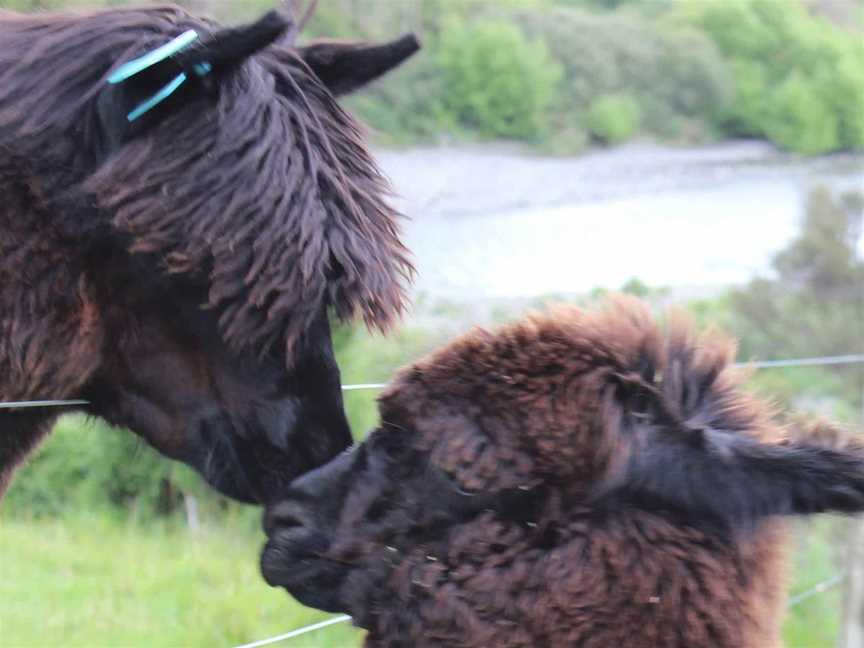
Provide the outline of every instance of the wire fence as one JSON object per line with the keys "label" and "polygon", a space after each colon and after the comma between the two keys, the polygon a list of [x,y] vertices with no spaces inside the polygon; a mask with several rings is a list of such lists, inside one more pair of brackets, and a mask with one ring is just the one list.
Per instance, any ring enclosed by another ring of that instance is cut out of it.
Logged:
{"label": "wire fence", "polygon": [[[864,364],[864,354],[847,354],[842,355],[770,360],[734,363],[738,366],[745,366],[757,369],[767,369],[812,366],[831,366],[853,364]],[[336,617],[298,628],[280,635],[237,646],[236,648],[258,648],[288,640],[311,633],[336,624],[351,621],[351,616],[341,615]],[[840,573],[820,582],[811,588],[791,597],[786,606],[791,609],[814,597],[822,594],[842,584],[846,578],[846,574]],[[88,400],[80,399],[70,400],[43,400],[0,402],[0,410],[11,410],[29,408],[72,407],[90,404]],[[388,383],[360,383],[343,385],[342,391],[378,390],[386,387]]]}
{"label": "wire fence", "polygon": [[838,574],[830,578],[819,583],[813,587],[803,592],[791,597],[786,606],[791,609],[803,602],[817,595],[828,591],[841,584],[845,579],[845,574]]}
{"label": "wire fence", "polygon": [[[831,366],[853,364],[864,364],[864,354],[847,354],[843,355],[757,361],[735,363],[735,366],[744,366],[760,369],[767,369],[812,366]],[[342,615],[325,621],[305,626],[284,634],[235,647],[236,648],[255,648],[284,641],[319,630],[334,624],[350,621],[351,617]],[[840,573],[818,583],[814,586],[789,598],[786,609],[793,609],[806,601],[840,586],[846,579],[845,573]],[[346,391],[358,390],[379,389],[386,387],[386,383],[367,383],[363,384],[344,385],[342,389]]]}
{"label": "wire fence", "polygon": [[[330,619],[304,626],[283,634],[249,643],[236,646],[233,648],[256,648],[285,641],[337,624],[351,621],[351,617],[347,615],[340,615]],[[829,591],[841,585],[846,580],[846,575],[842,573],[833,576],[798,594],[790,597],[787,603],[787,609],[791,610],[809,599]]]}
{"label": "wire fence", "polygon": [[[256,648],[277,643],[301,636],[336,624],[351,621],[351,617],[347,615],[341,615],[336,617],[298,628],[287,633],[249,643],[236,646],[233,648]],[[786,608],[791,610],[803,602],[828,591],[842,584],[846,578],[846,574],[838,574],[819,583],[807,590],[789,598]]]}
{"label": "wire fence", "polygon": [[[802,358],[744,362],[738,362],[733,366],[744,366],[759,369],[810,366],[827,366],[847,364],[864,364],[864,354],[845,354],[847,355],[825,356]],[[0,409],[14,409],[48,407],[69,407],[89,404],[89,401],[81,399],[73,399],[69,400],[41,400],[0,402]],[[344,391],[374,390],[386,388],[388,383],[362,383],[344,385],[340,388]]]}
{"label": "wire fence", "polygon": [[255,648],[276,643],[301,636],[335,624],[351,621],[351,617],[346,615],[341,615],[336,617],[302,627],[284,634],[253,642],[236,646],[235,648]]}

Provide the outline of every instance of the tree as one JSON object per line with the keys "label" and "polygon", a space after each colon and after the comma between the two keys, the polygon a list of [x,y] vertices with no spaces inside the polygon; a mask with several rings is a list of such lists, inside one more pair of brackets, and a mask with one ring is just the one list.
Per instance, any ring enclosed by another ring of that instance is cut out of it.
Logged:
{"label": "tree", "polygon": [[738,325],[746,334],[742,340],[745,353],[759,356],[832,354],[847,353],[862,347],[862,323],[864,315],[864,260],[857,246],[862,233],[862,193],[850,193],[836,198],[825,188],[818,188],[810,194],[800,235],[773,258],[774,278],[758,278],[732,295],[732,307],[738,318]]}

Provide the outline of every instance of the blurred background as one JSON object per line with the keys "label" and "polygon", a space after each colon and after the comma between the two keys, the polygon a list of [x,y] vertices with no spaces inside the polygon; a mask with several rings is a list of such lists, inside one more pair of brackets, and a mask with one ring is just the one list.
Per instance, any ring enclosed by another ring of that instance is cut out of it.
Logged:
{"label": "blurred background", "polygon": [[[750,386],[790,407],[864,426],[864,156],[864,0],[322,0],[303,37],[388,39],[415,30],[425,43],[421,53],[386,79],[345,102],[369,127],[376,155],[393,182],[418,270],[413,311],[386,339],[357,328],[340,328],[335,337],[345,383],[385,382],[396,368],[473,325],[494,325],[551,302],[592,303],[609,290],[639,294],[660,311],[673,303],[685,306],[701,324],[719,326],[739,337],[741,361],[794,360],[755,371]],[[130,435],[80,417],[66,417],[37,457],[20,472],[0,511],[0,646],[228,646],[274,635],[329,616],[302,608],[262,582],[257,572],[257,554],[263,539],[258,510],[228,502],[208,491],[191,471],[161,459]],[[846,635],[863,625],[861,606],[862,524],[828,518],[797,524],[790,606],[784,633],[789,648],[861,647]],[[190,0],[180,4],[230,23],[274,7],[276,0]],[[353,428],[359,438],[376,424],[375,391],[350,391],[345,394]],[[30,11],[130,4],[121,0],[0,0],[0,8]],[[357,647],[362,634],[343,624],[281,645]]]}

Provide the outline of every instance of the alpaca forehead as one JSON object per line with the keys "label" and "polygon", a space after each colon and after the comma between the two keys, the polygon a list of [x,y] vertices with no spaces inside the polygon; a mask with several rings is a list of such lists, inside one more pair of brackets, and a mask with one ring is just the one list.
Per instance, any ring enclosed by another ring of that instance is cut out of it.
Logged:
{"label": "alpaca forehead", "polygon": [[[640,301],[623,298],[610,300],[603,308],[588,311],[572,307],[558,307],[494,331],[475,329],[400,372],[390,389],[381,394],[382,409],[406,410],[419,420],[436,407],[458,411],[468,418],[479,419],[497,410],[504,419],[508,413],[523,411],[527,417],[540,417],[554,425],[563,416],[572,417],[576,406],[588,417],[596,414],[605,389],[612,382],[623,380],[661,388],[667,377],[677,383],[676,372],[685,371],[683,378],[695,381],[693,389],[705,389],[704,385],[735,387],[741,380],[729,366],[734,354],[734,341],[715,332],[700,333],[688,319],[673,312],[666,327],[660,324]],[[708,377],[703,386],[697,383],[702,377]]]}
{"label": "alpaca forehead", "polygon": [[551,344],[542,340],[535,346],[529,338],[517,340],[505,330],[495,338],[467,339],[459,340],[403,371],[379,399],[383,420],[405,420],[429,438],[468,447],[473,439],[493,443],[507,443],[526,425],[542,425],[551,428],[577,426],[584,416],[596,415],[607,376],[608,361],[605,356],[562,334]]}
{"label": "alpaca forehead", "polygon": [[652,315],[645,304],[636,299],[619,296],[606,302],[603,307],[590,310],[561,305],[492,331],[479,328],[465,334],[444,347],[434,351],[401,373],[400,379],[424,384],[427,388],[450,384],[449,393],[458,392],[461,385],[473,387],[478,384],[527,385],[553,381],[556,375],[572,375],[595,368],[647,371],[646,363],[662,370],[670,350],[700,357],[704,361],[717,360],[722,366],[730,362],[735,346],[733,340],[714,331],[699,333],[692,321],[682,313],[673,311],[665,325]]}
{"label": "alpaca forehead", "polygon": [[730,346],[724,338],[698,335],[690,322],[675,320],[664,330],[642,304],[621,300],[594,312],[563,308],[494,331],[475,330],[402,371],[381,399],[382,418],[407,421],[422,434],[435,462],[470,490],[503,483],[515,487],[529,475],[564,475],[584,486],[597,480],[609,458],[624,456],[633,439],[620,436],[622,416],[644,417],[645,397],[655,409],[662,400],[680,397],[681,384],[708,395],[722,404],[715,413],[734,429],[757,428],[764,424],[761,405],[740,394],[728,368]]}

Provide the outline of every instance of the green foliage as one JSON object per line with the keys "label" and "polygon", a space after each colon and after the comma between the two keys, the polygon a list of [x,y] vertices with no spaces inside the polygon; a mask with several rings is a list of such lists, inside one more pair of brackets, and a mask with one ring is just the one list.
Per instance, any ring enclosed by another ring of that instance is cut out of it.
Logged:
{"label": "green foliage", "polygon": [[[341,369],[343,384],[386,383],[398,368],[418,358],[442,342],[441,336],[418,330],[404,327],[392,332],[385,338],[358,327],[340,327],[334,334],[337,360]],[[357,439],[361,439],[379,423],[376,401],[378,390],[359,390],[344,392],[345,405],[352,431]]]}
{"label": "green foliage", "polygon": [[850,47],[841,57],[835,69],[820,77],[818,85],[823,96],[827,97],[836,114],[839,141],[845,147],[864,151],[864,52],[864,48]]}
{"label": "green foliage", "polygon": [[188,469],[161,458],[139,439],[126,431],[111,428],[100,421],[76,415],[61,418],[47,443],[19,473],[2,505],[9,510],[34,515],[56,515],[68,509],[135,510],[144,515],[171,512],[180,506],[183,491],[197,493],[204,488]]}
{"label": "green foliage", "polygon": [[[470,136],[538,139],[549,119],[549,110],[557,96],[558,66],[549,56],[543,44],[527,39],[515,24],[481,16],[490,3],[447,0],[385,4],[371,0],[337,1],[320,6],[308,33],[381,39],[390,38],[407,28],[422,28],[424,49],[408,63],[347,101],[349,107],[387,141],[393,143],[446,136]],[[540,3],[536,0],[510,0],[497,5],[498,9],[533,8]]]}
{"label": "green foliage", "polygon": [[[644,80],[640,91],[646,102],[657,101],[670,119],[687,120],[698,122],[709,122],[732,101],[734,92],[732,75],[715,45],[702,33],[691,28],[670,28],[659,23],[657,27],[662,45],[659,61],[653,68],[658,73],[649,80]],[[663,123],[650,123],[652,131],[664,134]]]}
{"label": "green foliage", "polygon": [[[864,196],[856,193],[835,197],[826,189],[817,189],[810,195],[801,234],[774,258],[774,277],[755,279],[748,286],[730,293],[728,327],[741,339],[740,357],[765,359],[853,353],[861,351],[862,340],[860,326],[854,325],[864,317],[864,261],[858,249],[862,228],[862,208]],[[771,379],[785,381],[786,387],[777,382],[772,383],[769,390],[790,401],[806,397],[816,402],[832,395],[837,406],[851,415],[863,405],[860,401],[861,366],[841,366],[829,369],[785,371]]]}
{"label": "green foliage", "polygon": [[[637,277],[632,277],[625,282],[619,290],[619,292],[632,295],[644,300],[649,303],[664,300],[669,295],[669,289],[665,287],[656,287],[650,286]],[[597,291],[594,297],[601,298],[606,295],[605,291]]]}
{"label": "green foliage", "polygon": [[864,301],[864,293],[855,292],[857,288],[864,288],[864,261],[858,251],[858,244],[864,224],[864,195],[859,192],[846,193],[836,197],[825,187],[813,191],[808,198],[805,217],[800,236],[774,258],[774,265],[781,279],[788,285],[820,302],[831,301]]}
{"label": "green foliage", "polygon": [[548,109],[557,95],[557,85],[561,75],[559,66],[551,59],[542,41],[527,39],[515,25],[499,21],[469,23],[451,18],[442,28],[436,59],[446,91],[440,99],[441,104],[459,124],[475,129],[484,136],[523,139],[537,138],[543,131]]}
{"label": "green foliage", "polygon": [[[861,324],[864,318],[864,260],[859,249],[863,222],[864,195],[857,193],[835,195],[824,188],[817,188],[809,195],[800,234],[775,256],[771,275],[754,280],[717,298],[701,300],[687,305],[701,326],[716,326],[735,335],[739,342],[738,356],[742,361],[763,360],[857,353],[864,351]],[[754,390],[787,407],[814,412],[858,424],[863,406],[861,389],[864,379],[864,367],[859,365],[793,367],[760,370],[754,374],[749,383]]]}
{"label": "green foliage", "polygon": [[635,99],[625,93],[617,95],[602,95],[594,99],[589,106],[586,117],[586,125],[589,132],[595,137],[608,144],[616,144],[631,138],[638,131],[641,115],[639,106]]}
{"label": "green foliage", "polygon": [[438,99],[446,94],[446,86],[433,56],[422,53],[369,88],[348,98],[346,102],[348,108],[360,116],[364,122],[387,141],[397,143],[425,138],[430,139],[442,134],[455,132],[458,128],[456,117]]}
{"label": "green foliage", "polygon": [[[640,7],[644,4],[644,0],[550,0],[553,4],[561,6],[596,11],[612,11],[623,8],[632,7]],[[659,4],[663,0],[654,0]]]}
{"label": "green foliage", "polygon": [[[815,587],[837,575],[837,552],[832,549],[842,540],[838,537],[844,528],[843,521],[828,516],[816,519],[794,523],[795,541],[793,556],[793,579],[789,592],[791,597],[811,591]],[[783,628],[783,644],[789,648],[809,648],[837,646],[840,627],[840,611],[842,607],[842,588],[834,587],[802,601],[786,613]]]}
{"label": "green foliage", "polygon": [[[745,289],[733,293],[731,307],[754,334],[752,348],[744,347],[745,354],[758,354],[764,357],[787,355],[842,354],[861,348],[861,332],[851,323],[860,322],[864,307],[864,262],[857,248],[862,228],[862,196],[856,192],[835,198],[826,188],[814,190],[809,198],[801,235],[776,256],[773,263],[776,277],[753,280]],[[787,326],[792,320],[796,327]]]}
{"label": "green foliage", "polygon": [[[280,590],[268,587],[261,579],[256,559],[263,540],[260,530],[234,526],[230,521],[192,533],[171,523],[121,523],[110,517],[81,512],[53,520],[0,517],[0,582],[0,620],[4,646],[116,646],[157,648],[190,647],[227,647],[286,632],[327,618],[331,615],[300,606]],[[824,518],[817,523],[798,526],[792,594],[803,592],[836,574],[830,546],[836,542],[836,521]],[[790,611],[783,630],[788,647],[833,645],[838,626],[839,590],[835,590],[813,597]],[[362,632],[345,623],[315,631],[314,639],[285,644],[319,648],[348,648],[361,645]]]}
{"label": "green foliage", "polygon": [[[282,590],[269,587],[260,576],[257,558],[265,538],[259,528],[237,527],[230,518],[218,526],[204,526],[197,533],[165,522],[123,523],[103,515],[77,512],[54,520],[0,517],[0,625],[3,647],[65,646],[70,647],[224,648],[272,636],[333,616],[300,606]],[[360,645],[362,633],[348,624],[341,624],[315,632],[312,644],[317,648],[346,648]]]}
{"label": "green foliage", "polygon": [[0,8],[18,11],[36,11],[55,8],[62,3],[58,1],[46,0],[3,0],[0,3]]}
{"label": "green foliage", "polygon": [[818,153],[845,148],[861,148],[864,101],[864,44],[858,33],[849,33],[808,12],[798,0],[767,2],[760,0],[692,0],[678,5],[670,21],[678,21],[697,26],[714,41],[730,64],[735,79],[736,99],[720,117],[720,125],[731,134],[766,136],[787,149],[804,153]]}
{"label": "green foliage", "polygon": [[[382,40],[411,29],[421,34],[425,48],[405,65],[346,102],[385,142],[399,144],[421,140],[483,137],[529,140],[557,153],[573,152],[588,145],[588,112],[605,114],[600,119],[622,127],[628,120],[611,117],[606,95],[627,96],[639,106],[637,132],[679,142],[701,141],[718,135],[766,138],[791,151],[813,154],[843,149],[864,149],[864,45],[860,25],[849,13],[843,30],[819,16],[821,4],[802,0],[520,0],[410,0],[386,3],[376,0],[330,0],[319,5],[303,38],[322,36]],[[273,5],[267,0],[230,3],[182,1],[227,21],[248,20]],[[25,10],[124,4],[132,0],[0,0],[2,6]]]}
{"label": "green foliage", "polygon": [[530,36],[546,41],[552,55],[562,64],[564,75],[561,97],[554,114],[556,132],[576,124],[584,128],[584,116],[593,102],[606,95],[626,94],[639,103],[642,127],[647,132],[670,138],[701,138],[708,132],[712,114],[732,97],[731,78],[715,46],[704,35],[693,29],[680,26],[668,27],[635,15],[613,13],[600,15],[574,10],[555,9],[547,12],[523,12],[514,17]]}
{"label": "green foliage", "polygon": [[767,97],[769,102],[768,115],[763,127],[765,135],[784,148],[807,154],[818,154],[837,149],[839,145],[839,138],[837,118],[823,98],[813,93],[811,86],[803,76],[792,73]]}
{"label": "green foliage", "polygon": [[753,136],[759,136],[763,134],[764,128],[763,124],[768,123],[771,118],[770,104],[766,101],[767,89],[769,82],[769,72],[763,64],[756,60],[734,59],[730,61],[730,66],[735,79],[735,101],[733,106],[718,117],[726,131],[734,135]]}

